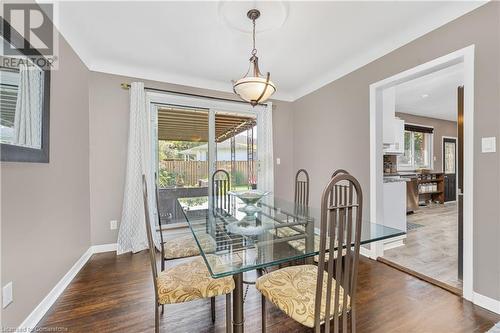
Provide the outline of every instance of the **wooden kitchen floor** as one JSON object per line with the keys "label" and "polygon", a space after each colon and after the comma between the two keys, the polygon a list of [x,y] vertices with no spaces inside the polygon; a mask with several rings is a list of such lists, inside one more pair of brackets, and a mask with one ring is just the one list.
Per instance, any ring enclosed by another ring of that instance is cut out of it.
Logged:
{"label": "wooden kitchen floor", "polygon": [[399,265],[437,280],[458,289],[462,290],[462,281],[458,279],[458,215],[456,203],[451,203],[444,205],[434,205],[427,207],[421,207],[413,214],[407,216],[407,221],[422,225],[422,227],[408,231],[405,245],[390,250],[384,251],[384,258]]}
{"label": "wooden kitchen floor", "polygon": [[[153,288],[148,256],[147,252],[117,256],[112,252],[94,255],[77,276],[42,320],[37,328],[41,330],[53,330],[75,332],[153,332],[154,322]],[[500,320],[500,316],[485,310],[446,291],[378,262],[362,258],[359,266],[358,317],[357,323],[358,332],[383,333],[397,332],[434,333],[485,332]],[[215,325],[211,324],[209,302],[205,300],[166,306],[165,313],[161,320],[161,332],[186,333],[224,332],[224,297],[217,299],[217,319]],[[250,286],[245,305],[245,333],[260,333],[260,297],[254,286]],[[308,330],[283,314],[273,306],[269,305],[268,318],[269,332],[308,332]]]}

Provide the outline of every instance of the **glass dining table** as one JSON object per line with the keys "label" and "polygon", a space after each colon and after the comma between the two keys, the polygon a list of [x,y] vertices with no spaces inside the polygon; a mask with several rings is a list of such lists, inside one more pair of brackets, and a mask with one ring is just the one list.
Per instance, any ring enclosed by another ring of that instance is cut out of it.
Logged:
{"label": "glass dining table", "polygon": [[[233,332],[240,333],[244,331],[244,288],[243,272],[256,271],[259,276],[265,268],[301,259],[311,263],[314,257],[319,254],[319,235],[320,213],[319,209],[298,205],[291,201],[272,196],[265,197],[250,210],[240,199],[232,196],[226,196],[222,206],[220,198],[205,197],[177,198],[211,276],[215,279],[231,275],[235,283],[233,294]],[[361,244],[366,244],[406,234],[404,231],[363,220],[361,235]]]}

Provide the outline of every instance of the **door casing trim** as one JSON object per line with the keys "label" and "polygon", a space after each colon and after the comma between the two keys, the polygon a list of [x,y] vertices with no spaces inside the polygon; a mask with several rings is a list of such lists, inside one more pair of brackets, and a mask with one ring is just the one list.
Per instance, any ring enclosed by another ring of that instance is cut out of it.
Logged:
{"label": "door casing trim", "polygon": [[[473,238],[473,216],[474,208],[473,204],[474,186],[473,171],[474,141],[474,68],[475,44],[468,46],[395,75],[369,85],[370,98],[370,221],[383,224],[383,152],[382,129],[382,90],[417,78],[459,63],[464,63],[464,171],[464,188],[470,189],[464,193],[464,206],[463,215],[464,221],[463,268],[463,297],[468,300],[473,301],[473,259],[474,255]],[[373,257],[383,256],[383,244],[376,243],[369,247]]]}

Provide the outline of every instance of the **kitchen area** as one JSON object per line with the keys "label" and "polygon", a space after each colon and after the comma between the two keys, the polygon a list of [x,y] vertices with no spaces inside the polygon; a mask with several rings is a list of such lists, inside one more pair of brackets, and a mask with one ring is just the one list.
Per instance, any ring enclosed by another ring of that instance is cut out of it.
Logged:
{"label": "kitchen area", "polygon": [[[444,204],[444,179],[445,181],[444,173],[426,169],[414,171],[398,171],[396,166],[397,164],[397,154],[389,153],[384,155],[384,200],[394,203],[393,197],[396,191],[398,196],[403,192],[405,199],[405,215],[416,213],[420,206],[426,206],[432,204]],[[393,221],[396,223],[405,219],[400,216]],[[391,209],[388,205],[388,214]],[[399,188],[394,187],[399,185]],[[391,220],[389,223],[393,223]]]}
{"label": "kitchen area", "polygon": [[[458,160],[457,87],[461,83],[458,79],[460,68],[451,68],[445,73],[437,72],[428,77],[420,78],[421,82],[409,82],[383,90],[382,95],[383,105],[383,188],[383,215],[382,223],[387,226],[406,231],[406,235],[386,241],[383,245],[383,255],[378,260],[396,268],[417,276],[435,284],[441,284],[453,292],[460,293],[462,286],[460,267],[459,249],[458,177]],[[440,84],[447,88],[446,93],[441,92]],[[433,95],[431,88],[435,90]]]}

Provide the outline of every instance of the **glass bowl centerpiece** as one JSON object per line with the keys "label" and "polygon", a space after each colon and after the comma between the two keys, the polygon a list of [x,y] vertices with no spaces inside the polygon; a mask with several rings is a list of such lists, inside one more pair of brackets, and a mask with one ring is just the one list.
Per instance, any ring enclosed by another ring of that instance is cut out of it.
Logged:
{"label": "glass bowl centerpiece", "polygon": [[262,210],[258,207],[256,205],[262,198],[270,193],[269,191],[253,190],[243,190],[241,191],[229,191],[228,193],[238,198],[243,202],[245,206],[238,209],[240,211],[246,213],[247,217],[254,217],[257,212]]}
{"label": "glass bowl centerpiece", "polygon": [[261,208],[255,205],[264,197],[270,193],[269,191],[253,190],[244,190],[240,191],[230,191],[229,194],[236,197],[242,201],[244,205],[237,210],[246,214],[245,216],[232,223],[227,224],[227,230],[232,233],[248,236],[256,236],[262,234],[266,230],[272,228],[273,224],[257,218],[257,213],[261,211]]}

